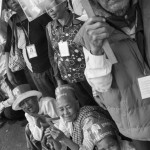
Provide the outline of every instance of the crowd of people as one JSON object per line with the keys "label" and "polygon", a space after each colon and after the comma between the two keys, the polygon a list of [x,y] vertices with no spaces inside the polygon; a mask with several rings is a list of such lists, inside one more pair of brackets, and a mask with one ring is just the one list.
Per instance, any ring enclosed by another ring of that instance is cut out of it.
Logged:
{"label": "crowd of people", "polygon": [[[1,69],[0,86],[0,126],[4,123],[2,119],[4,117],[12,120],[26,117],[27,123],[25,130],[25,134],[28,150],[150,150],[150,89],[149,85],[150,81],[150,54],[149,39],[150,35],[149,20],[150,15],[149,11],[150,1],[146,0],[87,0],[83,3],[84,0],[49,0],[49,9],[45,9],[45,13],[31,21],[29,21],[18,0],[3,0],[3,9],[0,21],[1,26],[7,26],[6,33],[0,48],[0,65]],[[1,35],[5,33],[0,30]],[[115,62],[110,58],[115,58]]]}

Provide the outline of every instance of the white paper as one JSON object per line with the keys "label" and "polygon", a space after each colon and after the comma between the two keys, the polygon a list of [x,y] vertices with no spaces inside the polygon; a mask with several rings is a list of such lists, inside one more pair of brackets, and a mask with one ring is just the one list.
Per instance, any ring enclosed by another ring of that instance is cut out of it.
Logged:
{"label": "white paper", "polygon": [[145,76],[147,77],[138,78],[138,81],[141,94],[142,98],[143,99],[150,98],[150,76]]}
{"label": "white paper", "polygon": [[63,42],[62,41],[58,43],[60,53],[61,57],[71,56],[70,55],[67,41]]}
{"label": "white paper", "polygon": [[[48,11],[53,7],[51,7],[52,3],[52,2],[56,2],[53,0],[18,0],[18,1],[22,8],[26,16],[29,21],[32,21]],[[66,0],[59,0],[60,2],[60,3]]]}
{"label": "white paper", "polygon": [[29,21],[32,21],[46,12],[45,9],[45,8],[48,4],[49,7],[49,2],[50,4],[49,0],[18,0],[18,1],[20,4],[25,14]]}
{"label": "white paper", "polygon": [[37,54],[36,49],[34,44],[33,44],[31,45],[30,45],[26,47],[27,49],[28,55],[30,59],[33,58],[37,57]]}

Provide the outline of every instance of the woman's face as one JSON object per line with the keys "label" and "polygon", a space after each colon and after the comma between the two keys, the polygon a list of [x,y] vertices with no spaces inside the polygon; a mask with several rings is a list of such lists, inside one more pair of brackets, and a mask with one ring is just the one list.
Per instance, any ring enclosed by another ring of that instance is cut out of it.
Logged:
{"label": "woman's face", "polygon": [[55,6],[51,8],[51,9],[47,11],[48,15],[54,20],[61,19],[64,17],[64,14],[67,8],[66,7],[66,2],[64,2],[57,5],[56,3]]}
{"label": "woman's face", "polygon": [[[106,10],[112,13],[117,14],[128,7],[130,0],[97,0],[98,3]],[[124,14],[119,14],[122,15]]]}
{"label": "woman's face", "polygon": [[22,9],[21,8],[21,7],[18,1],[16,0],[6,0],[6,2],[9,8],[16,12],[17,12]]}
{"label": "woman's face", "polygon": [[62,98],[58,100],[57,101],[57,108],[59,116],[60,116],[67,122],[72,122],[76,119],[78,111],[79,107],[78,109],[78,104],[77,100],[72,97],[71,98],[66,96],[62,96]]}
{"label": "woman's face", "polygon": [[110,136],[111,137],[107,137],[105,138],[101,141],[97,143],[97,149],[100,150],[121,150],[120,145],[116,139]]}

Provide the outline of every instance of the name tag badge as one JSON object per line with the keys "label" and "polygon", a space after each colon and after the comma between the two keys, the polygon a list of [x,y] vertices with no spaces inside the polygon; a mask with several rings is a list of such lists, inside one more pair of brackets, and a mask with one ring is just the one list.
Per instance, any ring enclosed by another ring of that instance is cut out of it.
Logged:
{"label": "name tag badge", "polygon": [[143,99],[150,98],[150,76],[148,76],[144,77],[138,78],[138,82],[141,94],[142,98]]}
{"label": "name tag badge", "polygon": [[25,48],[27,48],[27,52],[29,57],[29,59],[37,57],[37,54],[36,49],[34,44],[30,44],[32,45],[29,45]]}
{"label": "name tag badge", "polygon": [[69,49],[67,41],[63,42],[64,41],[60,41],[58,44],[61,57],[63,57],[70,56]]}

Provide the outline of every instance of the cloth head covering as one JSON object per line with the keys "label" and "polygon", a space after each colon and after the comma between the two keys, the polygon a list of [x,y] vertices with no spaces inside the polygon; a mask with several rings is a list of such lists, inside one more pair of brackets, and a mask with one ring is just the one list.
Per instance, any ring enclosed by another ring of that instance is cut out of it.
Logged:
{"label": "cloth head covering", "polygon": [[20,85],[13,89],[13,92],[12,90],[14,97],[15,95],[16,100],[14,102],[12,106],[13,110],[21,110],[20,106],[19,105],[21,102],[27,98],[35,96],[39,99],[42,95],[42,93],[38,91],[32,90],[31,91],[31,87],[27,84],[23,84],[21,85]]}
{"label": "cloth head covering", "polygon": [[101,120],[100,120],[97,122],[93,123],[93,125],[89,128],[87,130],[90,137],[94,142],[96,145],[96,143],[101,141],[103,139],[110,136],[117,136],[117,130],[113,123],[109,120],[105,119],[105,120],[103,119]]}
{"label": "cloth head covering", "polygon": [[63,97],[71,97],[69,98],[75,97],[76,98],[75,92],[74,88],[67,84],[63,85],[62,85],[58,87],[57,87],[55,91],[56,99],[57,100],[61,99]]}

